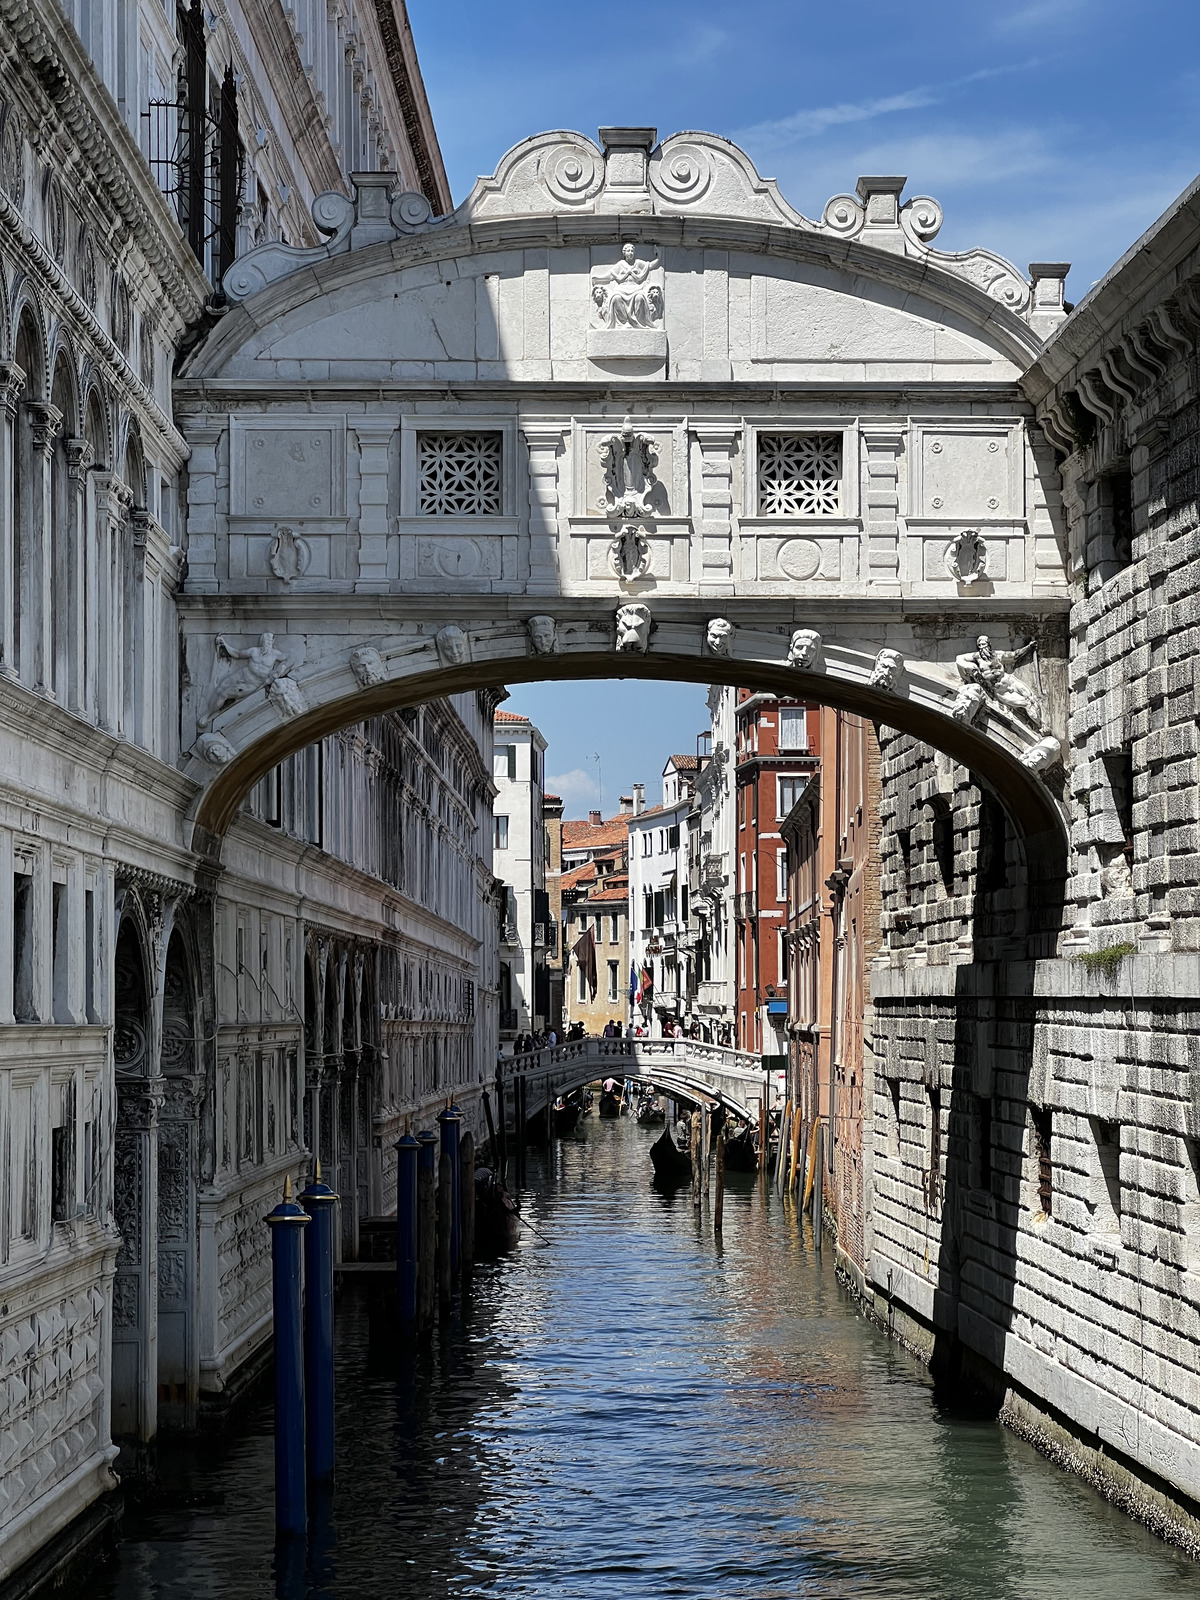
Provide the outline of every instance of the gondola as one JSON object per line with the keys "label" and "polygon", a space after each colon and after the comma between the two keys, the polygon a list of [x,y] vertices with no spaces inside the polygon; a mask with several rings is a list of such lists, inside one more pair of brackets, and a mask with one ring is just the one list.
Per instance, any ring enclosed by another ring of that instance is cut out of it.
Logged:
{"label": "gondola", "polygon": [[665,1185],[681,1185],[691,1181],[692,1167],[690,1155],[677,1148],[670,1128],[664,1128],[663,1132],[651,1147],[650,1154],[656,1181]]}
{"label": "gondola", "polygon": [[475,1171],[475,1249],[480,1256],[492,1255],[512,1248],[516,1243],[520,1232],[521,1224],[515,1203],[502,1184],[497,1181],[489,1168],[481,1167]]}
{"label": "gondola", "polygon": [[619,1117],[621,1110],[621,1100],[619,1095],[604,1090],[601,1095],[599,1105],[599,1113],[600,1117],[612,1118]]}
{"label": "gondola", "polygon": [[569,1135],[575,1128],[583,1112],[583,1108],[581,1104],[572,1101],[568,1101],[561,1104],[556,1104],[552,1110],[554,1133],[560,1137]]}
{"label": "gondola", "polygon": [[646,1101],[637,1118],[638,1124],[643,1126],[664,1124],[666,1119],[665,1110],[652,1099]]}
{"label": "gondola", "polygon": [[758,1164],[753,1131],[750,1127],[743,1127],[733,1134],[727,1134],[725,1146],[725,1164],[728,1170],[755,1172]]}

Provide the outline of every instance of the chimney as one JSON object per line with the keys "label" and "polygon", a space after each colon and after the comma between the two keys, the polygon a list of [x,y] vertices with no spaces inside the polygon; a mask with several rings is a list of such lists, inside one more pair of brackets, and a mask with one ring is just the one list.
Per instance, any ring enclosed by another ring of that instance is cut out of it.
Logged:
{"label": "chimney", "polygon": [[602,826],[602,813],[598,810],[590,810],[589,817],[591,826],[596,827]]}
{"label": "chimney", "polygon": [[619,796],[620,815],[630,815],[633,811],[633,800],[632,795],[623,795]]}
{"label": "chimney", "polygon": [[645,808],[645,786],[641,783],[633,784],[632,807],[632,815],[639,816]]}

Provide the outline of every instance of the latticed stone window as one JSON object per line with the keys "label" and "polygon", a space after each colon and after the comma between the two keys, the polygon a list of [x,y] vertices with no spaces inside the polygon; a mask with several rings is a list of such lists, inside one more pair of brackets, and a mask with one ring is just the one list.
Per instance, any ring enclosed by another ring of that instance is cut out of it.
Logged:
{"label": "latticed stone window", "polygon": [[418,514],[468,516],[500,515],[502,511],[502,435],[495,432],[431,432],[418,435]]}
{"label": "latticed stone window", "polygon": [[842,439],[840,434],[764,433],[758,436],[757,482],[759,515],[788,517],[838,514],[841,509]]}

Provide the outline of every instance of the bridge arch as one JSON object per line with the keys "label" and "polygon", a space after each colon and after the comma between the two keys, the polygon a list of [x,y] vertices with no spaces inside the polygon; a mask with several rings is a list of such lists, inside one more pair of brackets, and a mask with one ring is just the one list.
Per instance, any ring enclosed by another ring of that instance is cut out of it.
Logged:
{"label": "bridge arch", "polygon": [[732,144],[708,134],[607,128],[598,144],[571,132],[539,135],[514,148],[449,218],[433,218],[421,196],[391,194],[388,174],[356,174],[353,196],[323,195],[313,212],[329,243],[313,250],[268,244],[240,259],[225,280],[231,310],[189,356],[176,382],[176,411],[191,445],[188,574],[182,605],[186,670],[181,733],[196,791],[193,843],[213,853],[250,785],[293,750],[360,718],[450,693],[539,679],[624,676],[728,683],[820,700],[909,732],[971,768],[1001,799],[1027,845],[1061,878],[1068,846],[1063,806],[1068,592],[1055,463],[1017,382],[1062,312],[1061,276],[1026,278],[992,252],[935,250],[941,208],[890,178],[865,178],[813,220],[801,216]]}

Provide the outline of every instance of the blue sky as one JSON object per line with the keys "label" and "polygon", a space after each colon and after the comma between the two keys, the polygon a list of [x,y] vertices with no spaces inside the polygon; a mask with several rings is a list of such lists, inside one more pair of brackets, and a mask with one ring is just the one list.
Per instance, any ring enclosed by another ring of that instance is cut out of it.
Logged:
{"label": "blue sky", "polygon": [[[679,129],[706,129],[734,139],[805,215],[819,216],[830,195],[851,190],[861,173],[906,173],[909,194],[931,194],[946,215],[937,248],[991,247],[1024,269],[1031,260],[1070,260],[1068,297],[1076,301],[1200,170],[1200,5],[1193,0],[938,0],[811,4],[808,0],[743,0],[737,7],[704,0],[628,0],[623,6],[553,4],[546,0],[408,0],[411,21],[456,202],[519,139],[547,128],[574,127],[594,137],[599,124],[654,124],[662,136]],[[653,795],[665,757],[674,749],[691,750],[704,717],[702,689],[626,684],[615,700],[599,684],[519,688],[509,707],[531,714],[551,739],[550,775],[595,772],[589,755],[600,750],[606,805],[639,776]],[[575,816],[595,800],[578,779],[563,791]]]}

